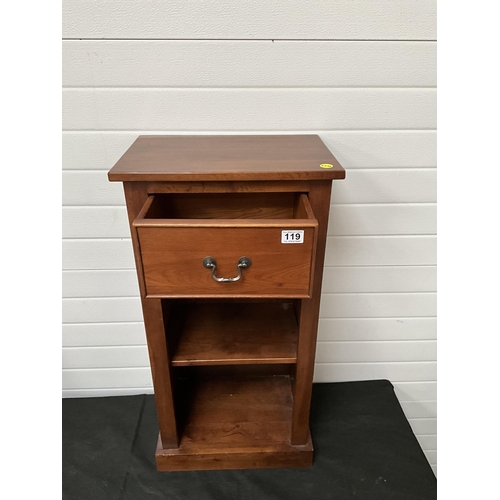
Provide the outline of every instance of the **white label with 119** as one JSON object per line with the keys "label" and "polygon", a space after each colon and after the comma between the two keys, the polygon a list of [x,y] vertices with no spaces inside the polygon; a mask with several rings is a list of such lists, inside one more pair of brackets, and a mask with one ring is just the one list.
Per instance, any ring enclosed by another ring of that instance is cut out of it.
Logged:
{"label": "white label with 119", "polygon": [[304,243],[304,230],[282,230],[281,237],[281,243]]}

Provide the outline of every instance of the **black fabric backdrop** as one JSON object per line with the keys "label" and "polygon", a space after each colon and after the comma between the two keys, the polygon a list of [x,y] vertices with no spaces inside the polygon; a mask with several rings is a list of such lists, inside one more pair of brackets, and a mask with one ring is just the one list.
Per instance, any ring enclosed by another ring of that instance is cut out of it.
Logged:
{"label": "black fabric backdrop", "polygon": [[68,500],[147,500],[151,499],[246,500],[284,499],[289,500],[355,499],[364,500],[392,499],[403,500],[430,500],[436,498],[436,479],[407,421],[396,397],[391,383],[385,380],[357,382],[314,384],[311,414],[311,431],[315,452],[313,468],[219,471],[157,472],[154,458],[158,429],[153,395],[94,398],[63,399],[63,499]]}

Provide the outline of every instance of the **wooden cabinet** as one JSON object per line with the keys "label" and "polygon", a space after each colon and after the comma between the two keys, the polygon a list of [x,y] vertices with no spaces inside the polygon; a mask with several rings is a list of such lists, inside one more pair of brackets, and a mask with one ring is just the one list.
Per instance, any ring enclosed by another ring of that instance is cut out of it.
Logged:
{"label": "wooden cabinet", "polygon": [[343,179],[346,173],[317,135],[270,136],[140,136],[109,172],[109,181],[123,181],[140,289],[160,431],[156,455],[157,470],[233,469],[275,467],[302,467],[312,465],[313,449],[309,428],[309,414],[332,179]]}

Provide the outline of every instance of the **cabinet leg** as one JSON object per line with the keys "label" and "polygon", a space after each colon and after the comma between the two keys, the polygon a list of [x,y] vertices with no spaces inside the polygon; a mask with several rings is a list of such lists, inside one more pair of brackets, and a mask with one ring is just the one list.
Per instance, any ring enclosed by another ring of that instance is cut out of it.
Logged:
{"label": "cabinet leg", "polygon": [[311,206],[318,221],[318,230],[317,249],[314,273],[313,291],[310,299],[302,299],[299,318],[299,335],[297,357],[292,423],[291,441],[292,445],[305,445],[309,438],[309,418],[312,390],[317,333],[325,252],[331,193],[331,181],[312,182],[308,196]]}
{"label": "cabinet leg", "polygon": [[170,365],[168,360],[167,345],[165,333],[165,324],[168,318],[164,317],[168,313],[167,309],[163,310],[162,306],[161,299],[144,299],[142,300],[149,355],[155,395],[161,441],[164,449],[177,448],[179,444],[175,414]]}
{"label": "cabinet leg", "polygon": [[298,354],[297,358],[294,393],[293,404],[291,445],[303,445],[307,443],[309,439],[309,418],[312,390],[312,383],[314,371],[314,363],[316,344],[317,320],[318,308],[312,299],[304,299],[302,303],[299,327]]}

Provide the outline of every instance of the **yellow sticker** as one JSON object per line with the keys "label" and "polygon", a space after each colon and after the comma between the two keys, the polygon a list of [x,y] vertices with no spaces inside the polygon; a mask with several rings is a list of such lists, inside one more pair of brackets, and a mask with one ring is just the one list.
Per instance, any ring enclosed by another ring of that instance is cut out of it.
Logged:
{"label": "yellow sticker", "polygon": [[323,168],[328,169],[333,168],[333,165],[331,164],[320,164],[320,167]]}

